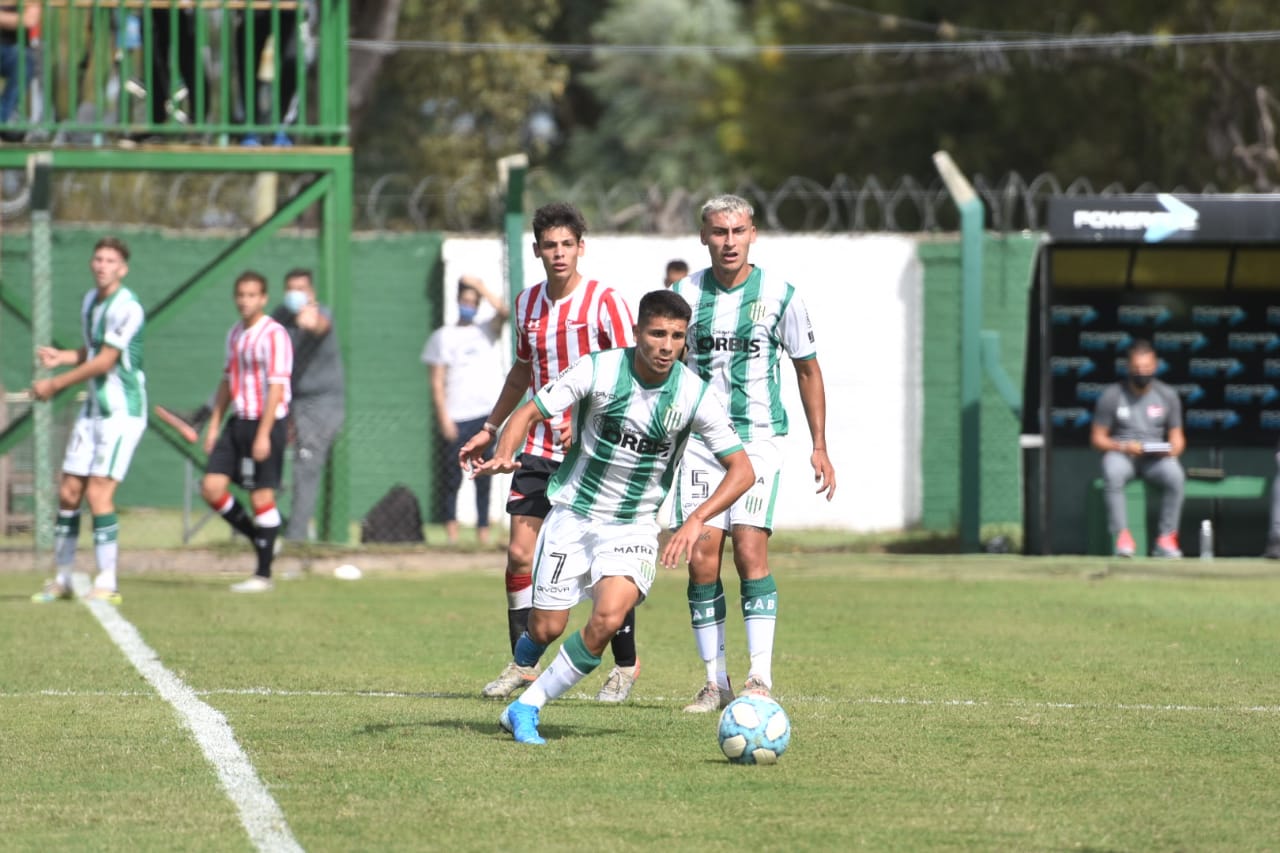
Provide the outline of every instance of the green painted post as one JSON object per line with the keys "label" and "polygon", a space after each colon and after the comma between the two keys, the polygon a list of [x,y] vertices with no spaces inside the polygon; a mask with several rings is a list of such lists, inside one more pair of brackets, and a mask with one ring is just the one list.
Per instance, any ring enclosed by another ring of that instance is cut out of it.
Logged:
{"label": "green painted post", "polygon": [[[31,190],[32,292],[32,341],[37,346],[51,345],[53,336],[51,255],[51,209],[52,159],[48,151],[30,155]],[[34,519],[36,561],[43,555],[52,555],[55,500],[53,460],[53,401],[32,402],[34,432],[33,439]],[[51,373],[36,362],[36,377],[45,378]]]}
{"label": "green painted post", "polygon": [[[333,166],[330,189],[323,197],[319,256],[321,267],[317,272],[326,289],[339,337],[339,345],[344,365],[350,378],[351,352],[351,298],[352,284],[350,254],[350,240],[352,220],[353,178],[352,160],[350,156]],[[352,423],[348,420],[346,429],[341,432],[332,449],[325,476],[326,486],[320,521],[321,540],[345,543],[350,540],[350,455],[349,446]],[[349,408],[351,396],[351,385],[348,378],[347,391]]]}
{"label": "green painted post", "polygon": [[985,209],[972,186],[946,152],[941,151],[934,154],[935,165],[961,214],[961,340],[960,363],[961,439],[960,505],[960,537],[962,549],[977,552],[981,546],[981,439],[983,248]]}
{"label": "green painted post", "polygon": [[[524,154],[514,154],[499,159],[498,166],[501,183],[505,186],[504,240],[504,273],[507,296],[512,309],[510,323],[515,324],[515,301],[523,286],[523,208],[524,182],[528,166],[528,157]],[[511,344],[511,354],[514,360],[515,337],[513,333]]]}

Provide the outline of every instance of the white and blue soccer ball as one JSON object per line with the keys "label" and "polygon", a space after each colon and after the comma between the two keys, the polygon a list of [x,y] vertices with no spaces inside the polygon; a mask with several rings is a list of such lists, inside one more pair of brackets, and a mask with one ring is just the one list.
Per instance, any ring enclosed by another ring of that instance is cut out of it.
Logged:
{"label": "white and blue soccer ball", "polygon": [[723,711],[719,719],[718,737],[721,750],[731,762],[741,764],[774,764],[788,747],[791,735],[791,728],[788,716],[778,703],[769,698],[755,695],[746,695],[732,701]]}

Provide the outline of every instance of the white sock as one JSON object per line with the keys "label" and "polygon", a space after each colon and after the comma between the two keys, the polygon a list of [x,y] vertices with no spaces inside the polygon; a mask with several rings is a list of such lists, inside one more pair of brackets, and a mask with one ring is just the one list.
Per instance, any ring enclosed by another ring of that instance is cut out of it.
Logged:
{"label": "white sock", "polygon": [[771,665],[775,634],[778,595],[775,581],[770,574],[763,578],[742,581],[742,606],[750,665],[748,677],[755,676],[764,681],[766,685],[772,686]]}
{"label": "white sock", "polygon": [[79,528],[79,510],[60,510],[55,527],[55,561],[57,569],[57,582],[65,588],[70,588],[72,584]]}
{"label": "white sock", "polygon": [[691,623],[698,653],[706,668],[706,681],[716,683],[725,689],[729,688],[725,650],[725,600],[721,583],[698,585],[690,582],[688,594],[691,611]]}
{"label": "white sock", "polygon": [[118,555],[118,523],[115,513],[94,517],[94,545],[98,573],[93,582],[96,588],[115,591],[117,587],[117,579],[116,575]]}
{"label": "white sock", "polygon": [[580,632],[575,632],[562,644],[554,660],[526,690],[518,701],[541,708],[548,702],[564,695],[600,664],[601,659],[588,651],[582,642]]}

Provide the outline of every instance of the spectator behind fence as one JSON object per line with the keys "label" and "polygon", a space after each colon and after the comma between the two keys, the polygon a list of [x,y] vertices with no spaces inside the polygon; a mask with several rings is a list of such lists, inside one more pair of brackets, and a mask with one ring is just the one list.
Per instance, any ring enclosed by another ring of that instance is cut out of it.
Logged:
{"label": "spectator behind fence", "polygon": [[1129,529],[1124,491],[1126,484],[1136,476],[1160,487],[1162,494],[1154,556],[1175,559],[1183,556],[1177,539],[1184,494],[1185,475],[1178,458],[1186,448],[1181,401],[1176,391],[1155,378],[1158,357],[1149,341],[1138,339],[1128,350],[1127,380],[1108,385],[1096,404],[1091,435],[1091,445],[1102,454],[1102,467],[1107,518],[1116,556],[1134,557],[1137,545]]}
{"label": "spectator behind fence", "polygon": [[670,288],[679,281],[684,278],[689,274],[689,266],[684,260],[678,259],[673,259],[667,263],[664,280],[664,288]]}
{"label": "spectator behind fence", "polygon": [[[152,8],[151,13],[151,62],[153,91],[149,93],[152,123],[158,125],[165,124],[172,113],[174,119],[184,123],[203,120],[203,116],[195,115],[197,76],[200,72],[196,36],[196,10],[186,9]],[[175,70],[183,83],[189,112],[185,119],[178,106],[183,99],[173,93],[173,74]],[[177,52],[177,68],[170,68],[171,52]],[[206,106],[209,97],[206,84]]]}
{"label": "spectator behind fence", "polygon": [[[297,70],[299,15],[297,8],[287,9],[282,7],[276,10],[279,32],[272,34],[273,10],[263,9],[237,14],[233,35],[233,46],[241,85],[233,109],[233,121],[237,124],[273,125],[272,82],[279,73],[278,114],[273,143],[279,147],[293,144],[283,128],[296,123],[298,111],[297,92],[298,77]],[[242,145],[253,146],[261,144],[257,134],[251,131],[242,137]]]}
{"label": "spectator behind fence", "polygon": [[[464,276],[459,280],[457,297],[459,316],[457,324],[438,329],[428,338],[421,360],[428,365],[429,380],[440,440],[435,474],[440,486],[439,520],[444,523],[448,542],[453,545],[459,539],[455,505],[463,474],[457,460],[464,441],[482,430],[492,402],[502,387],[503,374],[498,345],[503,326],[510,313],[509,307],[476,276]],[[477,542],[488,543],[490,478],[475,479],[477,522]],[[494,316],[484,323],[476,323],[481,298],[494,308]]]}
{"label": "spectator behind fence", "polygon": [[311,271],[295,268],[285,275],[283,302],[271,316],[288,331],[293,347],[292,395],[290,409],[294,448],[291,511],[283,534],[286,541],[297,542],[312,539],[310,526],[315,510],[319,488],[330,450],[344,422],[345,404],[345,386],[342,360],[330,310],[317,302]]}
{"label": "spectator behind fence", "polygon": [[[20,79],[22,84],[29,85],[36,71],[33,52],[29,45],[32,38],[32,31],[38,30],[41,22],[41,6],[35,2],[25,2],[20,9],[18,5],[0,5],[0,77],[4,78],[4,88],[0,98],[0,124],[7,123],[12,117],[19,103],[21,94]],[[8,132],[3,138],[7,141],[17,141],[22,137]],[[20,27],[26,31],[24,40],[20,43],[19,34]]]}

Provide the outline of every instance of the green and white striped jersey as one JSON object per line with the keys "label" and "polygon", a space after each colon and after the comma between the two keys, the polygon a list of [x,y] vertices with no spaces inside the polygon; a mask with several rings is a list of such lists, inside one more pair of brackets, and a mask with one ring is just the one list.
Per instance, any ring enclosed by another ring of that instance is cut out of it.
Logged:
{"label": "green and white striped jersey", "polygon": [[755,266],[746,281],[730,290],[721,286],[709,269],[698,271],[677,283],[673,288],[690,304],[693,314],[688,333],[688,363],[720,395],[742,440],[748,443],[759,438],[788,434],[788,417],[781,400],[780,361],[784,353],[796,361],[816,357],[815,337],[808,314],[793,285]]}
{"label": "green and white striped jersey", "polygon": [[145,376],[143,370],[143,332],[145,324],[145,313],[135,294],[121,285],[106,299],[99,301],[97,288],[91,289],[82,301],[81,324],[87,360],[93,358],[107,345],[120,351],[120,358],[109,372],[88,380],[88,395],[81,413],[85,417],[109,417],[115,415],[146,417],[146,403]]}
{"label": "green and white striped jersey", "polygon": [[672,486],[680,458],[691,433],[697,431],[719,459],[743,448],[722,404],[705,383],[684,365],[676,362],[665,381],[649,387],[634,372],[635,347],[602,351],[583,357],[537,393],[533,401],[547,418],[573,406],[572,421],[575,435],[564,460],[547,485],[550,502],[599,520],[623,522],[655,518],[661,503]]}

